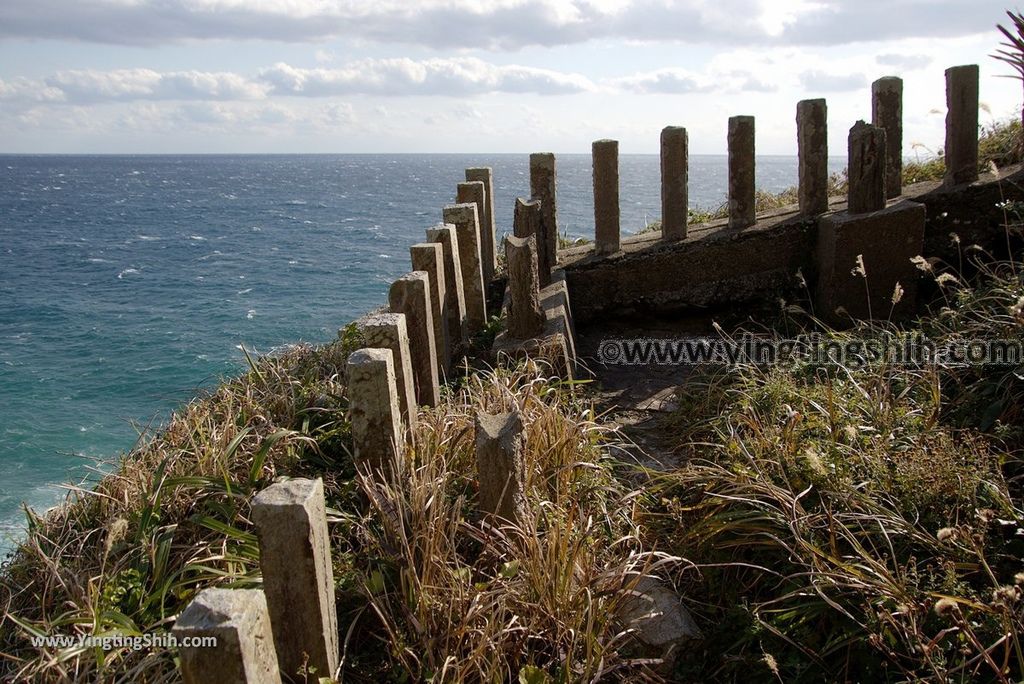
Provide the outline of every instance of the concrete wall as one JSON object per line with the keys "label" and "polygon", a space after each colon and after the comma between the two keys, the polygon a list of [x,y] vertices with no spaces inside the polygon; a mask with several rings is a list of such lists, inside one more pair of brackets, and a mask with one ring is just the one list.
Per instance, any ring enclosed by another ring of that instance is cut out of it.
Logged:
{"label": "concrete wall", "polygon": [[[561,251],[558,259],[564,266],[576,322],[580,324],[607,317],[660,315],[699,310],[729,308],[803,290],[796,275],[798,268],[812,286],[816,272],[814,260],[817,238],[817,218],[798,215],[796,206],[760,216],[756,225],[740,230],[727,228],[727,219],[692,227],[684,240],[665,242],[659,232],[624,238],[618,253],[597,257],[589,245]],[[927,206],[924,257],[937,256],[957,265],[959,256],[949,233],[958,233],[963,247],[973,243],[1005,253],[1004,212],[995,205],[1003,200],[1024,200],[1024,170],[1020,167],[1004,168],[999,179],[989,176],[973,184],[948,188],[935,181],[907,187],[902,197]],[[845,199],[831,198],[831,211],[846,209]]]}

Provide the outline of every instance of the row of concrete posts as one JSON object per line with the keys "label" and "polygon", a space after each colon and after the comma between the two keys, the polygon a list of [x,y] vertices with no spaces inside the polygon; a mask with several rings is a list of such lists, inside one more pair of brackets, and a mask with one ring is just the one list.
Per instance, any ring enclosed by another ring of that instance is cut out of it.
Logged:
{"label": "row of concrete posts", "polygon": [[[409,248],[413,270],[394,281],[388,292],[389,311],[363,317],[354,324],[360,347],[347,358],[347,384],[355,463],[362,473],[385,478],[401,477],[405,449],[415,430],[419,407],[439,404],[441,383],[450,377],[469,340],[487,324],[487,287],[497,269],[492,172],[488,167],[467,169],[466,182],[458,184],[455,204],[443,208],[441,224],[426,231],[427,241]],[[173,631],[179,642],[182,675],[187,683],[276,684],[303,671],[332,676],[339,666],[338,618],[335,611],[334,584],[322,481],[297,479],[275,483],[254,498],[251,512],[260,543],[261,590],[205,589],[177,619]],[[570,373],[575,353],[565,276],[553,277],[557,245],[554,156],[546,153],[531,156],[531,200],[517,200],[515,234],[504,243],[509,275],[505,307],[508,320],[507,340],[523,350],[536,341],[560,343],[565,372]],[[495,523],[519,521],[525,500],[524,427],[518,412],[495,415],[479,413],[475,422],[475,447],[479,488],[477,504],[481,514]],[[193,640],[215,637],[215,647]]]}
{"label": "row of concrete posts", "polygon": [[[872,124],[858,123],[850,132],[848,205],[853,213],[877,210],[888,200],[901,196],[902,151],[903,145],[902,116],[903,82],[898,77],[883,77],[872,84]],[[976,65],[952,67],[946,71],[947,108],[945,152],[946,184],[953,185],[977,181],[979,71]],[[798,177],[799,212],[811,217],[829,211],[829,184],[826,100],[812,99],[797,103]],[[728,228],[741,229],[756,224],[755,125],[753,116],[733,116],[728,121]],[[662,238],[668,241],[686,239],[688,232],[688,134],[684,127],[668,126],[661,133]],[[614,254],[621,249],[619,196],[618,141],[598,139],[592,146],[595,237],[594,252],[598,255]]]}
{"label": "row of concrete posts", "polygon": [[[338,671],[341,655],[332,560],[322,479],[294,479],[277,482],[256,495],[250,509],[259,541],[263,589],[208,588],[200,592],[177,618],[172,632],[179,646],[180,666],[185,684],[277,684],[304,679],[302,674],[333,678]],[[496,525],[521,520],[525,501],[524,425],[518,412],[493,415],[481,412],[476,415],[474,440],[479,486],[477,505],[483,518]]]}

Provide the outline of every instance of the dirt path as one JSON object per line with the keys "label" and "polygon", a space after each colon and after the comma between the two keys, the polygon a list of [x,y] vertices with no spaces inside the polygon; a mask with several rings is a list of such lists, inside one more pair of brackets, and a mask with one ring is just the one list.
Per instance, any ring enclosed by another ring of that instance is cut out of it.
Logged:
{"label": "dirt path", "polygon": [[693,333],[699,322],[681,321],[673,324],[659,323],[656,328],[645,327],[642,331],[632,324],[614,324],[588,327],[577,330],[577,353],[581,362],[593,375],[588,391],[594,399],[596,408],[605,420],[620,426],[622,435],[631,443],[622,458],[656,470],[670,470],[679,466],[679,458],[673,451],[673,438],[671,428],[666,425],[665,417],[677,409],[675,392],[688,374],[685,367],[651,365],[643,366],[605,365],[597,359],[597,350],[602,340],[638,337],[661,337],[672,338]]}

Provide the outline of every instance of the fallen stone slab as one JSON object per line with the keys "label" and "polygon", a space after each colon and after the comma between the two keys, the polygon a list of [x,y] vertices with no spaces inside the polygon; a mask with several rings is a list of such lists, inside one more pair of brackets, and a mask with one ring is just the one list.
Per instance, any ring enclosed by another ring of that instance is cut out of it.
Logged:
{"label": "fallen stone slab", "polygon": [[671,666],[681,646],[691,641],[702,639],[703,635],[678,593],[664,586],[656,577],[642,576],[618,607],[617,616],[627,629],[631,629],[635,638],[645,646],[660,651],[660,656],[666,666]]}

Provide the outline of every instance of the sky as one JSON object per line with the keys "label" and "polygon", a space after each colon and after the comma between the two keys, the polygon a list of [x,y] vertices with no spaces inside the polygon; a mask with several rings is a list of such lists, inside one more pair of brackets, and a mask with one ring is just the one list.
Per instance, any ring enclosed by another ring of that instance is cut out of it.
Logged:
{"label": "sky", "polygon": [[1002,38],[994,27],[1007,21],[1003,1],[969,0],[1,0],[0,5],[0,153],[210,153],[589,152],[593,139],[619,139],[621,153],[657,153],[660,128],[674,124],[688,128],[691,154],[724,154],[729,116],[755,115],[758,154],[796,153],[795,111],[798,100],[822,97],[828,100],[830,153],[845,155],[847,131],[859,119],[870,120],[870,83],[891,74],[904,78],[904,154],[925,157],[942,147],[944,136],[944,69],[961,64],[980,64],[982,123],[1019,115],[1023,89],[1006,66],[990,57]]}

